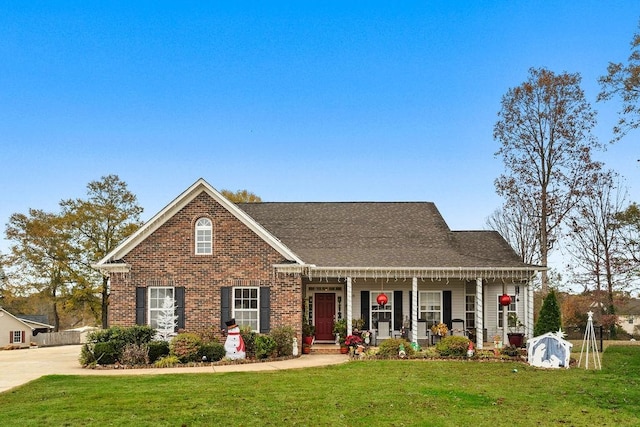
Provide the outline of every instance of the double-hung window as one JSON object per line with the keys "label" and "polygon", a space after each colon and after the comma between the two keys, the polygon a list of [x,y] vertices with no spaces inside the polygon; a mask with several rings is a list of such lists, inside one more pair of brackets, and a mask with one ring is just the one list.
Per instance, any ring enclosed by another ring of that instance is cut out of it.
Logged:
{"label": "double-hung window", "polygon": [[175,291],[174,287],[149,287],[148,298],[149,298],[148,313],[149,325],[154,328],[158,328],[158,317],[162,315],[164,302],[167,296],[173,300],[175,306]]}
{"label": "double-hung window", "polygon": [[[517,314],[516,295],[510,295],[511,299],[511,303],[507,307],[507,317],[509,320],[509,316],[513,314],[514,316],[508,321],[514,324],[508,324],[509,327],[515,327],[515,319]],[[503,327],[503,314],[504,306],[500,303],[500,299],[501,295],[497,295],[498,314],[497,312],[498,318],[498,327],[501,328]]]}
{"label": "double-hung window", "polygon": [[13,334],[13,338],[12,343],[22,343],[23,341],[22,337],[23,335],[23,331],[13,331],[12,334]]}
{"label": "double-hung window", "polygon": [[476,290],[475,283],[466,283],[465,304],[465,325],[467,329],[475,329],[476,301]]}
{"label": "double-hung window", "polygon": [[421,291],[419,294],[419,318],[422,320],[426,320],[427,328],[431,328],[432,326],[442,322],[442,291]]}
{"label": "double-hung window", "polygon": [[195,227],[195,253],[198,255],[208,255],[212,254],[212,223],[210,219],[206,218],[201,218],[197,220]]}
{"label": "double-hung window", "polygon": [[259,293],[259,287],[235,287],[233,290],[233,310],[232,314],[239,326],[249,326],[254,331],[259,331]]}
{"label": "double-hung window", "polygon": [[385,305],[377,305],[377,297],[380,293],[379,291],[375,291],[370,293],[371,309],[371,324],[374,328],[378,328],[378,321],[385,321],[390,322],[389,325],[392,325],[393,313],[393,292],[385,293],[389,299]]}

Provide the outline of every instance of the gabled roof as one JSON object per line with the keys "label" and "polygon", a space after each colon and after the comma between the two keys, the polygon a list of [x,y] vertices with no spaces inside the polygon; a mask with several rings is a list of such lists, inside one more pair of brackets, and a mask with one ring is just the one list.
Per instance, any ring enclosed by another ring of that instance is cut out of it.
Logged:
{"label": "gabled roof", "polygon": [[55,327],[52,325],[48,325],[48,324],[30,320],[26,318],[15,316],[0,306],[0,315],[5,314],[14,319],[22,324],[27,328],[31,330],[35,329],[44,328],[52,329]]}
{"label": "gabled roof", "polygon": [[452,232],[433,203],[427,202],[378,202],[294,203],[250,203],[237,205],[284,243],[306,263],[318,266],[414,268],[418,267],[441,268],[500,267],[521,268],[526,266],[498,233],[494,231],[474,231]]}
{"label": "gabled roof", "polygon": [[201,178],[177,197],[133,234],[109,253],[94,266],[99,269],[110,271],[127,271],[129,266],[119,261],[148,236],[160,227],[173,216],[199,195],[204,192],[215,200],[240,221],[254,232],[288,260],[301,263],[300,259],[289,249],[263,227],[252,219],[235,205],[229,201],[204,180]]}

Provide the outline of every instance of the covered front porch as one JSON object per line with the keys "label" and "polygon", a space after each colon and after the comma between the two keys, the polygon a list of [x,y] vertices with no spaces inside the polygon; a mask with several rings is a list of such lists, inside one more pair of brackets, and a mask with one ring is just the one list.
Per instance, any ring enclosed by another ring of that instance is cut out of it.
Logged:
{"label": "covered front porch", "polygon": [[[362,330],[371,331],[376,344],[387,338],[401,336],[421,345],[431,345],[436,341],[430,327],[440,323],[447,325],[448,334],[466,336],[473,340],[478,349],[483,349],[484,342],[491,341],[498,334],[506,344],[509,330],[508,316],[516,316],[524,326],[520,331],[530,338],[533,334],[533,291],[531,282],[538,272],[530,269],[380,269],[368,268],[343,270],[330,268],[306,267],[303,277],[304,318],[315,326],[315,335],[317,343],[333,343],[336,339],[332,327],[337,320],[346,319],[348,336],[360,324]],[[511,296],[511,303],[506,306],[500,305],[499,298],[504,294]]]}

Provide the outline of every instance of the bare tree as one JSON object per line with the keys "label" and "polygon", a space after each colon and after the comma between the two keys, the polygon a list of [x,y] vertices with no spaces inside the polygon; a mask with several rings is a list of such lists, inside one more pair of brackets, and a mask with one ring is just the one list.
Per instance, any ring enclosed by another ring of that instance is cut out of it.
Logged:
{"label": "bare tree", "polygon": [[[565,218],[580,198],[589,191],[590,176],[600,168],[600,164],[591,159],[591,150],[601,146],[590,132],[596,123],[595,114],[586,100],[580,86],[580,74],[556,74],[544,68],[538,69],[531,68],[526,82],[517,87],[512,88],[503,96],[497,122],[494,127],[494,137],[502,145],[495,155],[501,157],[506,171],[495,182],[497,192],[506,199],[504,204],[515,209],[519,206],[527,207],[528,220],[536,225],[540,264],[547,266],[549,253],[553,247]],[[548,274],[543,270],[541,279],[543,294],[548,290]]]}
{"label": "bare tree", "polygon": [[599,296],[605,290],[607,295],[606,308],[608,314],[614,314],[614,291],[625,289],[627,282],[624,272],[620,267],[621,249],[622,242],[620,230],[617,226],[616,214],[622,210],[625,203],[626,193],[615,173],[610,171],[598,174],[592,185],[592,191],[580,200],[576,208],[569,217],[569,233],[570,241],[566,246],[577,267],[577,280],[596,291]]}
{"label": "bare tree", "polygon": [[524,263],[531,264],[538,264],[540,253],[538,246],[539,242],[537,238],[537,225],[531,221],[531,217],[528,214],[529,210],[519,203],[512,205],[506,205],[495,211],[487,218],[486,222],[488,227],[500,233],[516,252]]}

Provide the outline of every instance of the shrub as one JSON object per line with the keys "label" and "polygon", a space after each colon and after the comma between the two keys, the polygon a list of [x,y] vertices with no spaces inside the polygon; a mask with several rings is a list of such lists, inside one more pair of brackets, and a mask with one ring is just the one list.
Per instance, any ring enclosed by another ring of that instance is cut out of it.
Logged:
{"label": "shrub", "polygon": [[561,327],[561,313],[554,290],[551,290],[544,300],[540,312],[538,320],[535,325],[534,330],[534,336],[538,336],[550,332],[557,332]]}
{"label": "shrub", "polygon": [[436,349],[441,356],[455,356],[462,357],[466,356],[469,344],[469,340],[465,337],[461,336],[447,336],[440,340],[436,345]]}
{"label": "shrub", "polygon": [[94,344],[85,343],[81,348],[79,359],[80,364],[84,367],[97,364],[95,359],[93,348]]}
{"label": "shrub", "polygon": [[172,367],[180,363],[180,361],[177,356],[172,355],[168,355],[160,358],[156,361],[154,362],[154,366],[158,368],[165,368]]}
{"label": "shrub", "polygon": [[139,365],[144,365],[149,364],[149,348],[148,344],[126,344],[123,350],[119,361],[123,364],[132,366]]}
{"label": "shrub", "polygon": [[258,359],[264,359],[272,356],[276,348],[276,343],[272,337],[268,335],[257,335],[255,339],[255,354]]}
{"label": "shrub", "polygon": [[276,346],[276,352],[277,356],[281,357],[286,356],[291,356],[293,353],[293,339],[295,336],[295,331],[290,327],[280,327],[272,329],[269,335],[272,337],[275,342]]}
{"label": "shrub", "polygon": [[99,364],[104,365],[114,364],[118,360],[119,356],[119,352],[116,348],[116,346],[113,342],[109,341],[110,342],[99,342],[94,345],[93,351],[95,362]]}
{"label": "shrub", "polygon": [[[104,343],[108,342],[112,345],[116,355],[116,359],[121,355],[124,348],[127,344],[135,344],[140,345],[149,343],[155,334],[155,329],[145,325],[137,325],[130,327],[126,327],[115,326],[105,329],[92,332],[88,336],[89,343]],[[99,360],[98,363],[104,363]]]}
{"label": "shrub", "polygon": [[379,345],[377,353],[377,358],[384,358],[389,359],[394,358],[398,358],[401,344],[404,348],[404,350],[407,357],[413,356],[415,354],[415,350],[411,347],[410,342],[402,338],[390,338],[385,340]]}
{"label": "shrub", "polygon": [[184,363],[196,361],[198,358],[198,353],[201,343],[200,337],[194,333],[180,333],[170,341],[170,354],[176,356],[180,361]]}
{"label": "shrub", "polygon": [[203,356],[206,357],[206,361],[213,362],[218,361],[225,357],[226,353],[225,349],[223,345],[217,342],[202,343],[197,355],[198,359],[202,360]]}
{"label": "shrub", "polygon": [[169,343],[165,341],[160,340],[151,341],[148,345],[149,351],[149,363],[153,363],[161,357],[168,355],[170,352]]}
{"label": "shrub", "polygon": [[256,337],[259,335],[250,329],[252,328],[245,326],[240,329],[241,336],[245,344],[245,350],[247,358],[256,358]]}

